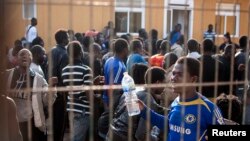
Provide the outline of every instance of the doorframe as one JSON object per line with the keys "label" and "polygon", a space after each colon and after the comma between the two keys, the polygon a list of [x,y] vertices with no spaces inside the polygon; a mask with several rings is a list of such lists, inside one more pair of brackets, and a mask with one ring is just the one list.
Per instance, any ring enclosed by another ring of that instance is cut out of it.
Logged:
{"label": "doorframe", "polygon": [[166,16],[168,15],[167,13],[169,9],[171,12],[171,16],[170,20],[171,18],[170,27],[170,32],[173,28],[173,24],[172,26],[173,20],[173,10],[184,10],[182,11],[188,10],[190,12],[189,15],[189,30],[188,37],[191,38],[192,38],[193,34],[193,27],[194,19],[193,21],[194,17],[193,18],[194,14],[194,9],[193,11],[194,6],[194,2],[195,1],[191,0],[184,1],[188,3],[181,3],[183,4],[177,3],[173,3],[176,1],[172,0],[164,0],[164,12],[163,17],[164,15],[163,20],[163,37],[164,39],[167,35],[167,23],[168,25],[167,21],[168,17]]}

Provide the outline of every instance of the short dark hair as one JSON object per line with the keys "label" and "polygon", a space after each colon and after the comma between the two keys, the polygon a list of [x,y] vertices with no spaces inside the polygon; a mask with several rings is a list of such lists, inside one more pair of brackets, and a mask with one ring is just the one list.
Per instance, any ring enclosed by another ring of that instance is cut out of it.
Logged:
{"label": "short dark hair", "polygon": [[[230,112],[232,116],[231,115],[231,120],[232,120],[240,124],[241,124],[242,120],[242,105],[241,101],[237,97],[233,95],[228,95],[222,94],[216,98],[216,104],[220,109],[222,113],[223,117],[229,119],[229,113]],[[229,103],[232,102],[232,107],[229,111]]]}
{"label": "short dark hair", "polygon": [[37,36],[32,42],[32,46],[37,45],[39,45],[43,47],[45,45],[41,43],[44,43],[43,39],[41,37]]}
{"label": "short dark hair", "polygon": [[168,69],[170,67],[174,64],[175,64],[175,63],[178,59],[178,57],[175,53],[171,52],[167,53],[164,55],[164,62],[163,67],[164,69]]}
{"label": "short dark hair", "polygon": [[158,37],[158,31],[156,29],[152,29],[151,31],[150,29],[150,35],[152,39],[157,39]]}
{"label": "short dark hair", "polygon": [[22,42],[20,40],[16,40],[14,43],[14,45],[12,53],[13,56],[16,56],[20,50],[24,48],[22,45]]}
{"label": "short dark hair", "polygon": [[168,40],[164,40],[161,42],[160,49],[161,50],[169,52],[171,48],[170,42]]}
{"label": "short dark hair", "polygon": [[89,50],[89,48],[92,43],[93,41],[94,43],[94,41],[93,37],[87,36],[86,35],[83,39],[83,45],[85,49],[87,49],[88,52]]}
{"label": "short dark hair", "polygon": [[130,46],[132,52],[133,50],[133,52],[137,50],[138,49],[142,48],[143,46],[142,47],[142,42],[139,40],[135,39],[131,41]]}
{"label": "short dark hair", "polygon": [[192,76],[199,76],[200,68],[200,62],[196,59],[189,57],[184,56],[184,57],[179,58],[176,63],[178,64],[182,64],[186,66],[183,68],[187,68],[187,70],[191,77]]}
{"label": "short dark hair", "polygon": [[148,68],[148,65],[141,63],[134,63],[136,64],[132,65],[132,74],[131,76],[133,77],[135,84],[145,84],[145,80],[144,77],[146,72]]}
{"label": "short dark hair", "polygon": [[129,36],[126,34],[124,34],[119,37],[123,39],[125,39],[129,44]]}
{"label": "short dark hair", "polygon": [[179,23],[175,25],[175,29],[178,28],[182,28],[182,25]]}
{"label": "short dark hair", "polygon": [[149,68],[146,72],[145,77],[145,82],[148,84],[152,84],[157,82],[158,81],[164,81],[166,78],[166,72],[163,68],[154,66],[154,67]]}
{"label": "short dark hair", "polygon": [[[224,51],[225,54],[232,54],[230,55],[234,54],[235,50],[234,52],[235,48],[235,46],[233,44],[229,44],[225,46]],[[233,51],[233,52],[232,53],[232,51]]]}
{"label": "short dark hair", "polygon": [[31,25],[34,26],[37,24],[37,20],[34,16],[32,19],[31,17]]}
{"label": "short dark hair", "polygon": [[228,32],[227,31],[224,35],[224,37],[228,38],[230,42],[231,40],[230,33]]}
{"label": "short dark hair", "polygon": [[22,41],[18,39],[16,41],[15,39],[14,46],[22,46]]}
{"label": "short dark hair", "polygon": [[115,41],[114,46],[114,52],[118,54],[122,53],[126,47],[127,48],[128,48],[128,44],[126,40],[121,38],[119,38]]}
{"label": "short dark hair", "polygon": [[67,50],[68,56],[71,57],[76,58],[80,56],[82,52],[82,48],[80,42],[76,41],[71,41],[68,45]]}
{"label": "short dark hair", "polygon": [[84,37],[82,33],[76,32],[78,33],[75,33],[76,40],[80,42],[82,45],[83,43],[83,39]]}
{"label": "short dark hair", "polygon": [[206,52],[212,52],[214,47],[214,44],[212,40],[208,39],[204,39],[202,43],[203,47],[203,51]]}
{"label": "short dark hair", "polygon": [[240,48],[246,48],[248,43],[248,37],[246,36],[241,36],[239,40]]}
{"label": "short dark hair", "polygon": [[139,37],[144,38],[142,39],[147,39],[147,35],[148,37],[147,32],[144,28],[142,28],[138,30]]}
{"label": "short dark hair", "polygon": [[144,42],[143,38],[139,37],[134,38],[142,42],[143,45],[144,43]]}
{"label": "short dark hair", "polygon": [[93,43],[93,47],[92,45],[93,49],[94,53],[96,51],[101,51],[101,46],[97,43]]}
{"label": "short dark hair", "polygon": [[188,49],[190,52],[197,51],[198,51],[198,49],[199,43],[194,39],[190,39],[189,41],[188,39],[187,45]]}
{"label": "short dark hair", "polygon": [[162,39],[158,39],[156,42],[156,46],[157,50],[160,50],[161,43],[164,41]]}
{"label": "short dark hair", "polygon": [[40,55],[43,51],[43,47],[39,45],[35,45],[30,48],[30,52],[31,52],[33,57],[35,58]]}
{"label": "short dark hair", "polygon": [[62,44],[66,38],[67,40],[68,38],[67,31],[63,29],[59,29],[55,34],[55,39],[57,44]]}
{"label": "short dark hair", "polygon": [[36,21],[37,20],[34,16],[33,18],[32,16],[31,21]]}

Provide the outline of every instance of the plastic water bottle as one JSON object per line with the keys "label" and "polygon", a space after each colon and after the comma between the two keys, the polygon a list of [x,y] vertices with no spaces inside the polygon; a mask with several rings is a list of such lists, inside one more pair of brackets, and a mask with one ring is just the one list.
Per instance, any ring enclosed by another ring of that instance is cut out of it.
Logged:
{"label": "plastic water bottle", "polygon": [[122,80],[122,86],[125,97],[125,100],[128,113],[129,116],[132,116],[140,114],[140,111],[139,106],[137,102],[138,98],[136,94],[135,88],[135,84],[133,78],[130,76],[129,76],[127,72],[125,72]]}

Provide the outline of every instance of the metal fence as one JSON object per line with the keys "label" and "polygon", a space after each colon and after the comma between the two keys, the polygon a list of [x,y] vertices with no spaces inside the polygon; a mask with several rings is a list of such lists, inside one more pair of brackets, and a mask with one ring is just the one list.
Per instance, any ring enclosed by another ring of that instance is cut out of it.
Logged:
{"label": "metal fence", "polygon": [[[203,34],[205,22],[209,21],[206,18],[209,11],[213,11],[215,17],[215,27],[216,33],[223,35],[227,30],[231,31],[234,43],[238,43],[239,38],[244,35],[249,36],[250,31],[249,27],[249,8],[250,1],[231,0],[230,3],[222,0],[217,0],[210,3],[214,3],[214,8],[207,7],[207,0],[193,0],[192,2],[188,0],[177,1],[169,0],[162,1],[158,0],[159,3],[165,3],[161,5],[152,0],[130,0],[124,1],[116,0],[91,1],[81,0],[57,0],[45,1],[41,0],[27,1],[26,0],[18,1],[13,0],[11,1],[4,1],[3,5],[7,6],[14,5],[24,5],[32,7],[34,4],[42,9],[42,6],[46,7],[44,11],[48,14],[46,24],[43,29],[46,28],[47,33],[43,33],[46,44],[50,47],[46,47],[46,51],[48,54],[48,67],[49,69],[48,74],[49,78],[53,76],[52,71],[52,66],[50,50],[54,43],[52,28],[54,28],[57,23],[53,19],[55,18],[50,14],[53,11],[52,6],[67,7],[68,12],[68,29],[72,29],[77,21],[76,18],[83,18],[81,17],[75,17],[73,12],[76,7],[88,8],[87,13],[90,17],[86,21],[90,26],[83,29],[95,29],[94,25],[96,25],[94,17],[98,15],[94,11],[96,7],[109,7],[110,11],[101,10],[98,12],[107,12],[110,16],[110,20],[102,20],[105,21],[115,21],[115,26],[119,26],[118,24],[124,24],[118,17],[125,14],[127,19],[125,31],[122,31],[122,26],[119,31],[115,34],[119,36],[133,30],[132,37],[133,38],[139,37],[136,31],[140,28],[144,28],[148,31],[154,28],[159,28],[165,30],[160,32],[163,36],[158,38],[169,37],[174,25],[179,22],[182,22],[184,38],[183,48],[187,48],[187,43],[190,38],[195,38],[193,34],[202,33]],[[189,75],[188,70],[183,73],[184,81],[185,83],[175,84],[175,87],[184,87],[183,91],[184,95],[182,98],[185,98],[186,87],[196,87],[199,92],[203,86],[215,86],[214,95],[210,100],[215,100],[218,95],[218,86],[229,86],[229,96],[232,95],[240,96],[242,104],[242,124],[249,124],[249,120],[246,118],[249,111],[249,91],[248,93],[249,85],[248,79],[249,73],[248,67],[249,61],[249,45],[247,42],[245,61],[245,69],[243,71],[245,78],[239,81],[234,79],[234,73],[235,69],[234,65],[230,65],[230,77],[229,81],[219,81],[219,62],[216,60],[215,67],[215,82],[210,82],[202,83],[202,77],[199,77],[198,83],[186,83],[186,76]],[[88,134],[90,141],[96,140],[95,128],[98,118],[94,113],[96,109],[94,109],[95,99],[101,100],[102,91],[107,90],[112,93],[116,89],[122,89],[121,85],[102,85],[80,86],[75,86],[71,85],[70,87],[59,86],[55,88],[48,88],[49,96],[47,126],[48,140],[53,141],[53,121],[53,92],[66,92],[65,95],[69,92],[78,91],[89,91],[90,114],[89,122],[90,126]],[[71,119],[66,122],[66,131],[64,134],[64,141],[71,139],[73,131],[72,123],[73,113],[70,113],[68,118]],[[172,86],[172,83],[162,83],[160,84],[150,84],[136,85],[138,86],[145,87],[150,94],[152,88],[168,88]],[[157,9],[161,9],[162,14],[164,18],[159,18],[162,23],[167,25],[162,28],[162,26],[154,27],[158,24],[153,23],[152,19],[156,19],[152,13]],[[113,114],[116,109],[111,106],[115,103],[113,95],[110,95],[109,114],[109,123],[115,122],[113,119]],[[134,140],[132,118],[129,118],[127,136],[130,141]],[[95,58],[93,45],[91,44],[89,49],[89,56],[90,68],[94,69],[94,62]],[[151,140],[151,124],[149,120],[146,120],[146,131],[145,140]],[[242,84],[244,90],[241,96],[234,94],[235,86],[241,84]],[[231,112],[234,107],[231,100],[229,100],[228,117],[230,119],[234,116]],[[199,16],[200,27],[195,27],[195,21],[191,22],[190,21],[194,20],[194,15]],[[247,24],[242,25],[243,20],[238,19],[242,13],[248,16],[248,17],[245,17],[248,21],[243,21]],[[219,45],[222,37],[219,35],[215,35],[215,42]],[[170,129],[165,128],[163,132],[163,140],[166,140],[168,135],[166,131]],[[30,12],[35,10],[39,12],[36,8],[34,9],[27,9],[25,17],[30,16]],[[203,63],[201,63],[201,67],[199,68],[200,76],[202,76],[204,71]],[[196,40],[202,45],[203,37],[195,35],[198,39]],[[147,95],[147,100],[146,105],[150,107],[150,95]],[[235,61],[234,54],[230,59],[231,64],[237,63]],[[29,137],[31,137],[31,121],[29,121]],[[220,54],[218,45],[215,49],[215,54]],[[24,91],[31,92],[32,88],[27,87]],[[200,133],[200,124],[198,123],[197,128],[197,132]],[[151,43],[148,48],[148,52],[152,51]],[[200,121],[203,117],[198,116],[196,121]],[[73,58],[69,58],[69,62],[73,64]],[[104,27],[106,23],[103,22],[99,27]],[[183,114],[186,112],[184,107],[181,112]],[[41,88],[38,88],[37,91],[45,91]],[[147,116],[150,117],[150,112],[147,110]],[[240,7],[246,7],[243,4],[247,5],[246,10]],[[153,41],[150,36],[147,41]],[[202,57],[199,62],[205,62]],[[201,104],[197,110],[201,110],[202,105]],[[110,136],[109,140],[113,140],[113,136]],[[10,37],[3,36],[5,40]],[[204,54],[202,48],[200,54]],[[58,11],[58,16],[62,16]],[[110,42],[114,39],[110,37]],[[148,57],[152,56],[149,52]],[[16,23],[18,21],[10,20]],[[86,31],[77,31],[81,33]],[[94,94],[97,90],[99,93]],[[195,14],[198,10],[199,14]],[[13,90],[8,91],[13,93]],[[168,126],[166,121],[165,126]],[[193,5],[192,8],[188,6]]]}

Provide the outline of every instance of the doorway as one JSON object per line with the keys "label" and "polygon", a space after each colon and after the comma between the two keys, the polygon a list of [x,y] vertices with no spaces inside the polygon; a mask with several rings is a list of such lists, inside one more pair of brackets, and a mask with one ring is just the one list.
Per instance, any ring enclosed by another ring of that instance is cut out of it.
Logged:
{"label": "doorway", "polygon": [[177,23],[181,24],[182,28],[181,32],[184,36],[185,41],[186,40],[190,38],[191,36],[192,29],[191,24],[192,24],[191,15],[191,10],[173,9],[169,9],[168,11],[167,9],[166,20],[166,24],[164,25],[166,34],[165,33],[164,38],[168,37],[170,34],[170,33],[174,28]]}

